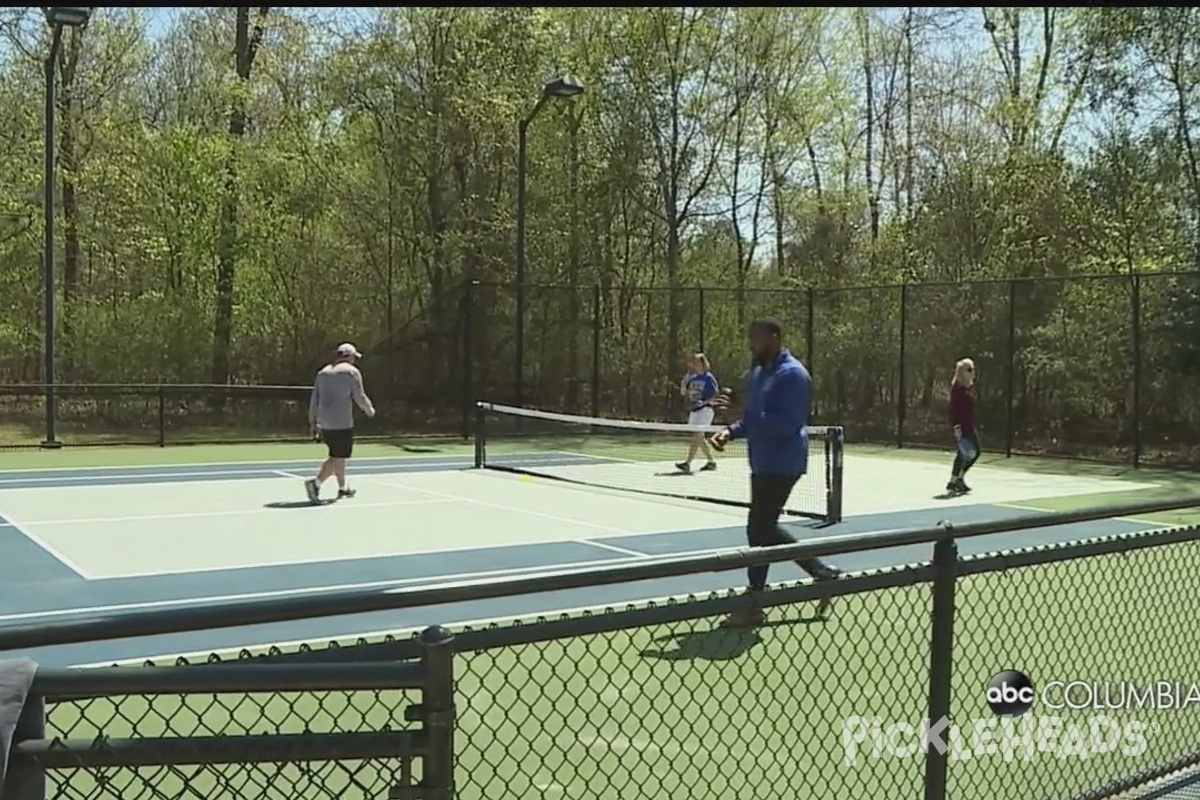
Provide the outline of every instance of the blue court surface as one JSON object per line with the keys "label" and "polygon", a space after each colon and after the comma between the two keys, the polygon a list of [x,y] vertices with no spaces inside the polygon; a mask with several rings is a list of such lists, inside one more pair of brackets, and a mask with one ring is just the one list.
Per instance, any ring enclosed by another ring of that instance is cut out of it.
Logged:
{"label": "blue court surface", "polygon": [[[313,462],[248,463],[0,472],[0,624],[23,624],[254,599],[280,598],[341,590],[417,586],[704,552],[744,546],[744,510],[576,486],[471,468],[465,457],[412,457],[357,460],[350,466],[358,497],[314,507],[304,502],[300,479],[312,473]],[[391,612],[50,648],[24,654],[50,665],[92,665],[306,642],[318,645],[330,640],[393,633],[425,625],[508,620],[534,615],[739,587],[745,576],[731,572]],[[880,467],[847,458],[847,521],[819,531],[806,521],[790,524],[798,536],[839,535],[933,525],[943,520],[959,524],[1028,515],[1019,499],[1038,495],[1031,486],[1004,477],[1002,469],[978,469],[975,494],[949,501],[933,499],[945,480],[943,467],[888,459],[888,471],[921,488],[899,486],[891,498],[865,494],[865,487],[881,485],[869,472]],[[979,538],[963,543],[964,555],[1143,530],[1154,523],[1118,519]],[[928,546],[873,551],[843,558],[837,564],[852,571],[927,560]],[[588,464],[586,455],[528,455],[537,463]],[[1063,494],[1127,489],[1132,485],[1111,481],[1100,488],[1075,482]],[[799,569],[783,564],[772,569],[772,580],[800,578]],[[1031,477],[1046,497],[1056,477]]]}

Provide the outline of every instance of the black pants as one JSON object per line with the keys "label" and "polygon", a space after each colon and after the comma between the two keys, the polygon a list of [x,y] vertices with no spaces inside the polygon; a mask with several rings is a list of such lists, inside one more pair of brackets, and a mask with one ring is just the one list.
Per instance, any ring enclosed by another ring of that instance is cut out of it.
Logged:
{"label": "black pants", "polygon": [[[956,444],[956,452],[952,475],[958,478],[964,477],[966,473],[976,462],[980,456],[981,452],[978,435],[975,431],[963,431],[960,440]],[[962,454],[960,442],[969,446],[974,452],[974,456],[968,460]]]}
{"label": "black pants", "polygon": [[[779,475],[753,474],[751,478],[751,501],[747,524],[748,543],[752,547],[765,547],[796,543],[796,539],[777,523],[793,488],[801,475]],[[770,565],[748,567],[749,588],[753,591],[762,590],[766,585]],[[820,559],[806,559],[796,563],[811,575],[824,566]]]}

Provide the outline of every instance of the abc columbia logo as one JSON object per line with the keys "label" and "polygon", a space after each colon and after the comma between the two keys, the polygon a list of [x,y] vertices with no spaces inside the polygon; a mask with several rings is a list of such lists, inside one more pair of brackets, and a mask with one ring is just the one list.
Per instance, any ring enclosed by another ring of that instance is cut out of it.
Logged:
{"label": "abc columbia logo", "polygon": [[1032,680],[1022,672],[1014,670],[1002,670],[989,679],[986,690],[986,702],[995,715],[1006,717],[1018,717],[1026,712],[1034,705],[1035,691]]}

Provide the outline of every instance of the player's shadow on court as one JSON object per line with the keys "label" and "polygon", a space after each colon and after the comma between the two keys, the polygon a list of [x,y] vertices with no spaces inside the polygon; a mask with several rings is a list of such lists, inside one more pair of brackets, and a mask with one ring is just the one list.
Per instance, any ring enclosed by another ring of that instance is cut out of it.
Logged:
{"label": "player's shadow on court", "polygon": [[962,492],[953,492],[947,491],[932,497],[935,500],[943,501],[956,499],[964,496],[966,494]]}
{"label": "player's shadow on court", "polygon": [[323,499],[314,504],[308,500],[286,501],[277,501],[264,504],[263,508],[276,509],[296,509],[330,505],[337,501],[330,499]]}

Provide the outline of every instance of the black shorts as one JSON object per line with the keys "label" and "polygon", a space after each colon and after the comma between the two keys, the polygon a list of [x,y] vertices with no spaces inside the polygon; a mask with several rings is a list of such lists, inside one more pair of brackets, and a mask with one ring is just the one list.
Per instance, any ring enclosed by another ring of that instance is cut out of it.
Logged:
{"label": "black shorts", "polygon": [[354,429],[338,429],[336,430],[322,430],[322,439],[327,446],[329,458],[349,459],[352,455],[354,440]]}

